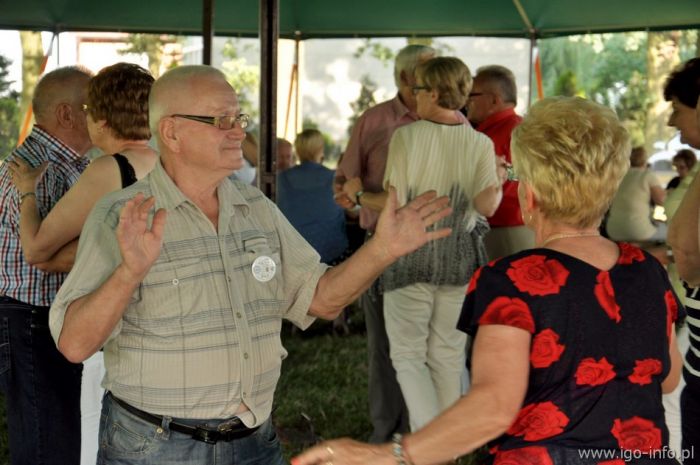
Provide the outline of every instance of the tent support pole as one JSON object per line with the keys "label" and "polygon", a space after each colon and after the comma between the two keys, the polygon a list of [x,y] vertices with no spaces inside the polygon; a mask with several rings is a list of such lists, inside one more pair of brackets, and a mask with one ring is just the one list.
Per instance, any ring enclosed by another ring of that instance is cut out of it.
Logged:
{"label": "tent support pole", "polygon": [[267,197],[274,201],[276,188],[276,177],[274,168],[277,154],[276,132],[277,110],[277,56],[279,28],[278,14],[279,0],[260,0],[260,36],[261,48],[260,121],[259,162],[259,169],[258,183],[260,188]]}
{"label": "tent support pole", "polygon": [[533,34],[530,39],[529,59],[528,68],[528,100],[525,108],[529,108],[532,101],[533,89],[533,65],[535,58],[534,54],[537,44],[537,38]]}
{"label": "tent support pole", "polygon": [[214,8],[214,0],[203,0],[202,35],[203,42],[202,63],[205,65],[211,65],[212,61],[213,24]]}

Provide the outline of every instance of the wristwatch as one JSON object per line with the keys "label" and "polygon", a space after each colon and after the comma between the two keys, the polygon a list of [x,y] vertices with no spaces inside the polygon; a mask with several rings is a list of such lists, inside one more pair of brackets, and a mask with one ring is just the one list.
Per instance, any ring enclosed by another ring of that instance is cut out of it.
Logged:
{"label": "wristwatch", "polygon": [[355,198],[356,202],[354,202],[358,205],[360,205],[360,198],[364,193],[364,191],[362,190],[360,190],[355,193]]}

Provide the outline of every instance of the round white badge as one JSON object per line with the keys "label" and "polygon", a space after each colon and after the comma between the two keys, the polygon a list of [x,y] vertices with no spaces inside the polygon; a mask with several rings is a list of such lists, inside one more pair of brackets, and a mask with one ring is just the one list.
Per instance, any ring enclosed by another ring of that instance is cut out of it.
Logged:
{"label": "round white badge", "polygon": [[276,272],[276,265],[273,259],[267,256],[261,256],[256,258],[252,265],[252,271],[254,278],[260,282],[267,282],[271,280],[274,276]]}

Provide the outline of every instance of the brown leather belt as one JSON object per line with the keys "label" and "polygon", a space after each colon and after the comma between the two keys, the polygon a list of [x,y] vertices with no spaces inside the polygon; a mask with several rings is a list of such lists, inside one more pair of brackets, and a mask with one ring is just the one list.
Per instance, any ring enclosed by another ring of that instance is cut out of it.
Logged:
{"label": "brown leather belt", "polygon": [[[249,428],[243,424],[244,423],[237,417],[220,424],[217,428],[210,428],[203,425],[192,426],[172,421],[169,422],[169,429],[181,433],[191,436],[193,439],[210,444],[215,444],[219,441],[229,442],[233,440],[247,437],[257,431],[259,427]],[[110,393],[106,394],[120,407],[130,413],[152,424],[160,427],[163,423],[164,417],[151,414],[136,408],[125,402],[115,397]]]}

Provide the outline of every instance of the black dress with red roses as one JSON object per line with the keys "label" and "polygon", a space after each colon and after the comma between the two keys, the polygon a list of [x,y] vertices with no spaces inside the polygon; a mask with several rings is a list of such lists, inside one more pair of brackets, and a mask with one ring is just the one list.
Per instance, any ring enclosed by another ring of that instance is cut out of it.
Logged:
{"label": "black dress with red roses", "polygon": [[668,438],[661,398],[661,383],[670,370],[669,345],[670,332],[681,308],[664,270],[657,260],[634,246],[621,243],[619,261],[609,270],[600,270],[574,257],[549,249],[528,250],[491,263],[476,272],[469,286],[458,327],[474,336],[480,325],[497,324],[518,327],[532,334],[529,385],[522,409],[507,432],[491,444],[495,465],[605,464],[610,465],[633,463],[676,464],[667,448]]}

